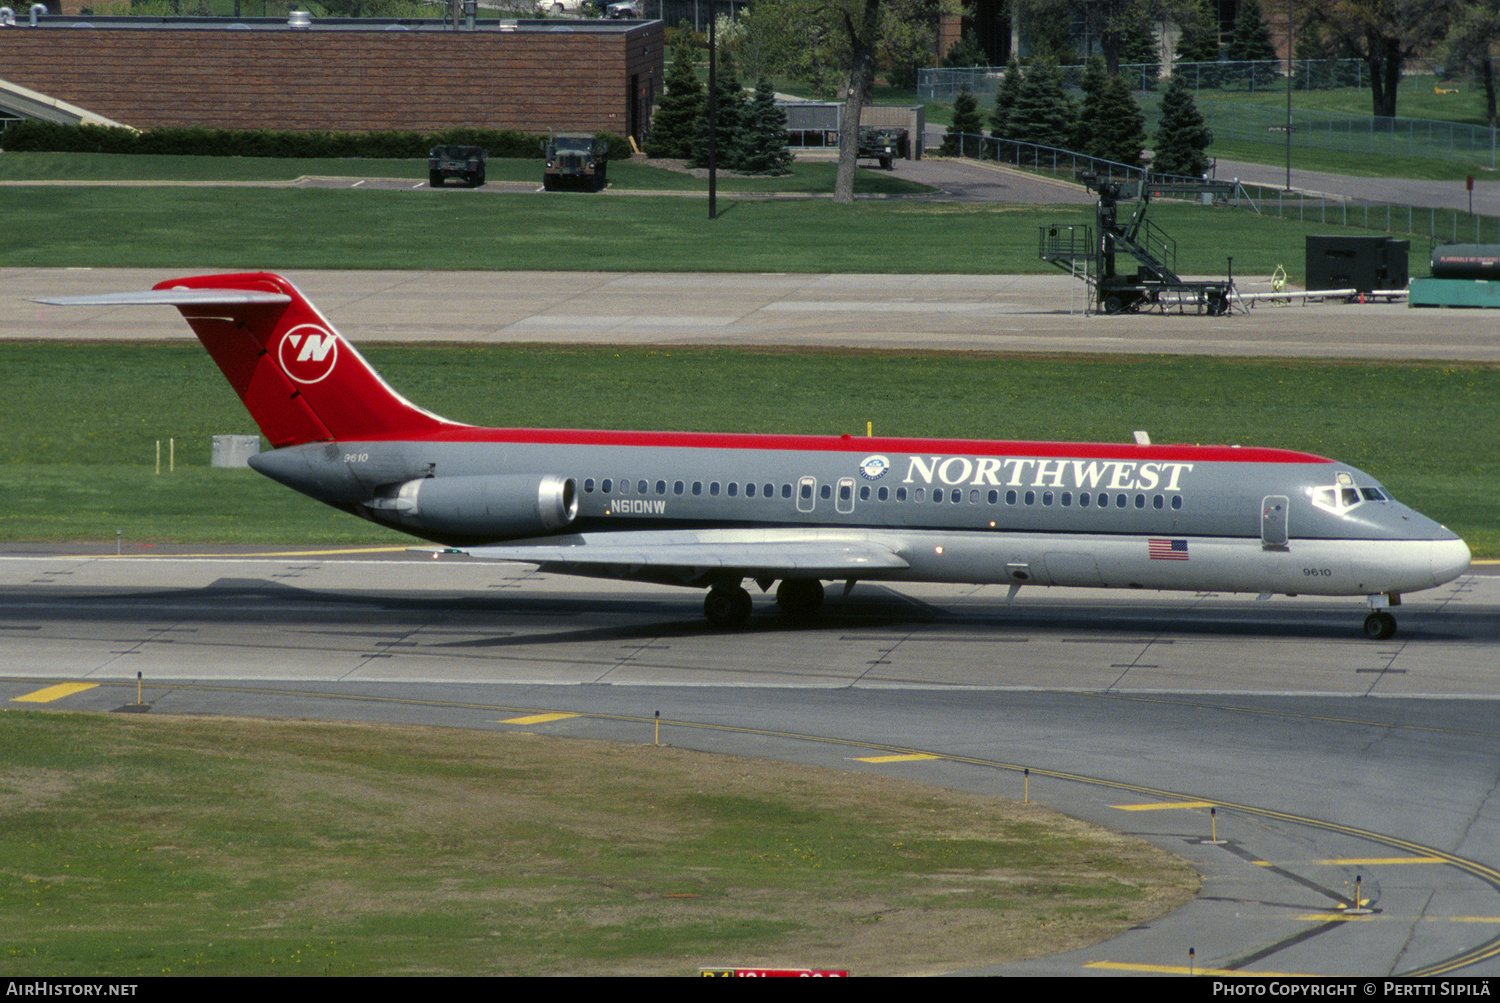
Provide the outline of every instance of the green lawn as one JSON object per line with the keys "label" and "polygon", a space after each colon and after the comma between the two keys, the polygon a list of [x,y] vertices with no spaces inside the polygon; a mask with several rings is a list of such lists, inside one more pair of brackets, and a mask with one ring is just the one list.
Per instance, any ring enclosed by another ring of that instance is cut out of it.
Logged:
{"label": "green lawn", "polygon": [[[720,217],[709,221],[703,199],[478,193],[464,189],[444,192],[261,188],[69,186],[0,189],[8,222],[0,237],[0,266],[44,267],[265,268],[489,269],[828,272],[1019,274],[1051,271],[1036,254],[1038,227],[1058,223],[1094,224],[1089,207],[874,200],[843,207],[825,199],[720,199]],[[1234,247],[1236,274],[1269,274],[1280,264],[1298,277],[1306,235],[1330,232],[1324,223],[1275,220],[1239,210],[1178,204],[1153,207],[1151,218],[1178,242],[1178,271],[1187,274],[1224,274],[1223,247]]]}
{"label": "green lawn", "polygon": [[696,975],[699,965],[791,959],[850,967],[855,975],[900,974],[1039,956],[1105,939],[1189,901],[1199,881],[1189,866],[1163,852],[1020,803],[959,795],[879,777],[703,755],[643,743],[616,744],[477,730],[7,711],[0,737],[0,823],[5,833],[6,866],[0,876],[0,965],[10,977],[433,975]]}

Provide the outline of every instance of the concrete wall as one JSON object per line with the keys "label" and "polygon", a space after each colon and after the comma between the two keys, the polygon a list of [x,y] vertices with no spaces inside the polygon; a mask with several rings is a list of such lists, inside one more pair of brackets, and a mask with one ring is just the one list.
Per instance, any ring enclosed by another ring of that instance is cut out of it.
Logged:
{"label": "concrete wall", "polygon": [[662,90],[663,43],[661,22],[552,22],[541,29],[460,31],[329,28],[296,31],[257,23],[250,30],[217,26],[91,27],[54,26],[0,30],[0,77],[137,128],[187,126],[347,131],[398,129],[428,131],[452,127],[630,133],[644,130],[651,102]]}

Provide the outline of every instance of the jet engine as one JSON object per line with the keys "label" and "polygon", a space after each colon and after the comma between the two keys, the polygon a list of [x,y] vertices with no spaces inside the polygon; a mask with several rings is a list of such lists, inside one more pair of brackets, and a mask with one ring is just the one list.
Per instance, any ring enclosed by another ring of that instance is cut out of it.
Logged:
{"label": "jet engine", "polygon": [[433,537],[495,540],[522,537],[557,530],[570,524],[579,513],[576,480],[552,475],[502,475],[434,477],[411,480],[382,489],[368,505],[372,519]]}

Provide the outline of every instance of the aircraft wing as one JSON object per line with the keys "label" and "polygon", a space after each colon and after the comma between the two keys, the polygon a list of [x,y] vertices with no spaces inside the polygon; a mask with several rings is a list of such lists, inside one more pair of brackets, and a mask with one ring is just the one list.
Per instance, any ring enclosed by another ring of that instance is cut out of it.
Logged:
{"label": "aircraft wing", "polygon": [[874,571],[906,569],[910,565],[901,555],[901,540],[879,534],[835,534],[813,530],[801,533],[719,530],[696,531],[651,531],[587,534],[551,540],[544,544],[515,544],[458,548],[476,559],[510,561],[534,564],[545,570],[593,576],[698,578],[719,570],[737,572],[746,577],[795,577],[830,579],[865,577]]}

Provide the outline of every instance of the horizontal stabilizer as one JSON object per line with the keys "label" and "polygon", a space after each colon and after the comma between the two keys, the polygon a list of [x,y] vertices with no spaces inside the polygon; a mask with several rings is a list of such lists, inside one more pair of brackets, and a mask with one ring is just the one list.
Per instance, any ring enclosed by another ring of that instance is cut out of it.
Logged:
{"label": "horizontal stabilizer", "polygon": [[99,305],[105,306],[150,305],[221,305],[288,304],[293,299],[287,294],[230,289],[189,289],[185,288],[48,298],[36,298],[31,301],[44,304],[64,306]]}

